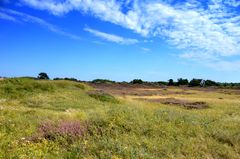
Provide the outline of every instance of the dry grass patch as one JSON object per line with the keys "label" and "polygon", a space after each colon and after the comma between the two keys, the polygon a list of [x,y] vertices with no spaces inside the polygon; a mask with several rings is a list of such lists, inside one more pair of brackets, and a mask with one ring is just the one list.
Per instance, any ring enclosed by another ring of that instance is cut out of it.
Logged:
{"label": "dry grass patch", "polygon": [[153,102],[169,105],[173,105],[182,106],[188,109],[202,109],[207,108],[209,107],[207,103],[206,102],[198,101],[194,102],[190,101],[177,99],[173,98],[158,98],[154,99],[144,98],[134,98],[134,99],[147,101],[152,102]]}

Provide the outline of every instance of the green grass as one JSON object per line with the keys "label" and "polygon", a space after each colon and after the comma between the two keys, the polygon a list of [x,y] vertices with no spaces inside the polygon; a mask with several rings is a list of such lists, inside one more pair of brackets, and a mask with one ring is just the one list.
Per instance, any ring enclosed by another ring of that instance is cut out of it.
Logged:
{"label": "green grass", "polygon": [[[22,78],[0,80],[0,158],[86,158],[176,158],[217,158],[240,158],[240,103],[238,95],[227,95],[214,92],[210,92],[204,93],[196,90],[196,94],[188,95],[174,95],[178,98],[193,100],[205,101],[209,104],[210,108],[201,110],[187,110],[180,107],[170,106],[154,103],[132,100],[131,98],[109,97],[120,102],[110,102],[105,100],[105,97],[91,97],[88,93],[92,88],[84,84],[68,81],[42,81]],[[28,138],[37,134],[40,125],[44,122],[53,122],[57,123],[60,121],[79,121],[88,123],[89,127],[85,135],[71,142],[69,142],[62,137],[52,140],[41,138],[37,141],[28,140]],[[220,97],[224,98],[222,100],[218,99]]]}
{"label": "green grass", "polygon": [[88,91],[88,95],[93,98],[100,101],[105,102],[116,103],[116,104],[120,102],[113,96],[107,93],[94,91],[90,91],[89,93]]}

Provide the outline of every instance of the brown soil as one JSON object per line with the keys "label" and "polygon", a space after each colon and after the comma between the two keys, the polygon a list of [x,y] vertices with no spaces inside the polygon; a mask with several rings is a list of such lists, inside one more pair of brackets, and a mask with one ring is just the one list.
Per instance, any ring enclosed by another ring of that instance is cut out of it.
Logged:
{"label": "brown soil", "polygon": [[182,106],[188,109],[201,109],[208,108],[208,106],[206,102],[198,102],[200,101],[194,102],[185,100],[181,100],[173,98],[160,98],[156,99],[142,98],[134,98],[138,100],[142,100],[146,101],[159,103],[169,105],[173,105]]}
{"label": "brown soil", "polygon": [[240,95],[240,90],[238,89],[232,90],[234,89],[228,89],[230,90],[226,89],[222,89],[224,90],[220,90],[219,92],[224,94],[231,95]]}
{"label": "brown soil", "polygon": [[89,84],[93,87],[98,90],[100,90],[110,94],[124,96],[124,95],[143,96],[148,96],[161,95],[180,94],[188,95],[189,94],[194,94],[186,91],[188,90],[186,89],[182,89],[182,91],[169,91],[166,86],[159,86],[159,87],[148,85],[143,85],[133,84],[135,85],[129,84],[120,84],[116,83],[118,84]]}

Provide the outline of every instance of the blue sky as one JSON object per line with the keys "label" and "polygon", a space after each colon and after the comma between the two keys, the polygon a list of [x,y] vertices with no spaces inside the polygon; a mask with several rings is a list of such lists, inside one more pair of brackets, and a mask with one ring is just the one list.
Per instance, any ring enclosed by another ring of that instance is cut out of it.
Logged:
{"label": "blue sky", "polygon": [[47,0],[1,0],[0,5],[0,76],[36,76],[40,72],[45,71],[52,77],[74,77],[83,80],[89,80],[100,78],[110,79],[120,81],[129,81],[135,78],[140,78],[144,80],[155,81],[181,78],[202,78],[225,82],[240,82],[240,1],[236,0],[143,0]]}

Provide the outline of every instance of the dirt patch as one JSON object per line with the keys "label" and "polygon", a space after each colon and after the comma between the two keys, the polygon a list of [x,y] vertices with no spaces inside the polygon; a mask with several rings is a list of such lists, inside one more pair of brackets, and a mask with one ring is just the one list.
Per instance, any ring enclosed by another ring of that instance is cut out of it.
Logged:
{"label": "dirt patch", "polygon": [[185,100],[181,100],[173,98],[160,98],[156,99],[142,98],[134,98],[134,99],[147,101],[152,102],[153,102],[169,105],[174,105],[181,106],[188,109],[202,109],[207,108],[209,107],[206,102],[202,102],[200,101],[194,102]]}
{"label": "dirt patch", "polygon": [[184,95],[195,94],[187,91],[189,90],[186,89],[182,89],[181,91],[176,91],[168,89],[166,88],[168,87],[164,86],[155,87],[147,85],[131,84],[123,84],[117,83],[115,84],[89,84],[93,87],[98,90],[103,91],[110,94],[115,95],[123,96],[127,95],[134,96],[150,96],[165,95],[176,94],[180,94]]}
{"label": "dirt patch", "polygon": [[240,90],[238,89],[234,90],[232,89],[228,89],[230,90],[224,89],[226,90],[221,90],[218,92],[228,95],[240,95]]}

